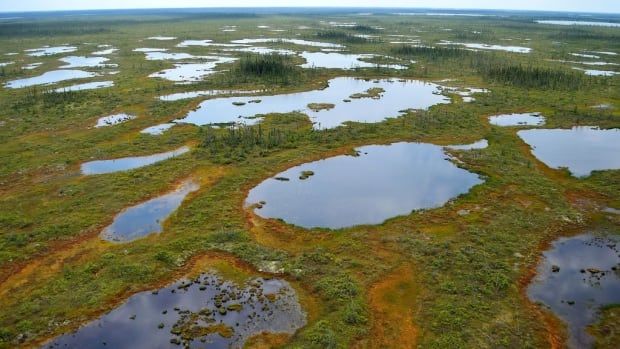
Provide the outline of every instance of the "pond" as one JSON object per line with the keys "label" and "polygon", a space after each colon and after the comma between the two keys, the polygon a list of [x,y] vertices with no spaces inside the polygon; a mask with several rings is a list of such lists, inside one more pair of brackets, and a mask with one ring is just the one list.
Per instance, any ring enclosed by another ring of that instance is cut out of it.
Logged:
{"label": "pond", "polygon": [[527,47],[515,46],[493,45],[478,43],[462,43],[446,41],[442,41],[442,42],[438,44],[445,45],[458,45],[463,46],[470,49],[479,50],[495,50],[511,52],[520,53],[529,53],[533,50]]}
{"label": "pond", "polygon": [[9,81],[5,85],[6,88],[21,88],[39,85],[46,85],[53,84],[58,82],[76,79],[83,79],[97,76],[96,73],[79,70],[52,70],[41,75],[32,77]]}
{"label": "pond", "polygon": [[193,279],[183,279],[169,286],[156,291],[141,292],[129,298],[125,303],[98,319],[87,324],[75,332],[63,335],[46,344],[45,348],[87,348],[98,349],[113,348],[150,349],[178,347],[224,349],[241,349],[250,337],[265,332],[291,335],[306,324],[306,316],[299,303],[296,292],[285,280],[273,278],[252,278],[240,286],[211,272],[202,274]]}
{"label": "pond", "polygon": [[36,57],[43,56],[59,54],[64,53],[68,53],[77,51],[77,47],[73,46],[57,46],[53,47],[46,46],[34,49],[28,49],[24,51],[29,53],[28,55]]}
{"label": "pond", "polygon": [[190,180],[183,183],[175,190],[169,193],[160,196],[124,210],[116,216],[112,224],[105,228],[101,233],[101,238],[108,241],[119,242],[126,242],[135,240],[154,233],[160,233],[162,230],[162,224],[181,204],[188,194],[199,189],[199,185]]}
{"label": "pond", "polygon": [[27,70],[31,70],[35,69],[39,67],[44,64],[41,62],[33,62],[35,63],[30,63],[23,66],[22,69]]}
{"label": "pond", "polygon": [[125,122],[134,119],[135,117],[134,115],[130,115],[123,113],[118,113],[120,114],[115,114],[99,118],[97,123],[95,126],[96,128],[110,126]]}
{"label": "pond", "polygon": [[538,113],[515,113],[511,114],[506,114],[491,116],[489,118],[489,123],[493,125],[505,127],[512,126],[540,126],[545,124],[545,117]]}
{"label": "pond", "polygon": [[262,47],[244,47],[242,48],[238,48],[226,49],[226,51],[231,52],[241,52],[261,54],[267,55],[268,54],[292,55],[294,55],[297,53],[291,50],[286,49],[282,49]]}
{"label": "pond", "polygon": [[266,90],[202,90],[200,91],[193,91],[176,93],[162,96],[159,97],[159,100],[164,101],[176,101],[186,99],[190,99],[198,97],[212,96],[246,94],[253,94],[263,92]]}
{"label": "pond", "polygon": [[185,146],[172,151],[145,156],[130,157],[107,160],[99,160],[87,162],[81,165],[81,172],[85,175],[91,175],[112,173],[134,169],[153,164],[174,157],[181,155],[189,151],[189,147]]}
{"label": "pond", "polygon": [[177,37],[165,36],[153,36],[146,38],[149,40],[155,40],[164,41],[175,40],[176,38]]}
{"label": "pond", "polygon": [[568,238],[562,238],[554,242],[549,250],[545,251],[542,260],[538,267],[537,275],[528,288],[527,292],[530,299],[535,302],[541,303],[548,308],[567,324],[569,332],[569,348],[584,348],[591,347],[593,343],[591,336],[586,332],[586,327],[594,322],[597,318],[598,312],[602,306],[620,303],[620,275],[618,271],[620,267],[620,236],[601,236],[594,234],[584,234]]}
{"label": "pond", "polygon": [[201,57],[186,53],[175,53],[156,51],[149,52],[144,52],[146,60],[178,60],[195,59],[199,59],[203,57]]}
{"label": "pond", "polygon": [[196,46],[211,47],[209,46],[220,47],[242,47],[251,46],[246,44],[224,43],[216,43],[211,40],[206,39],[208,40],[187,40],[183,41],[176,46],[178,47],[183,48],[185,47]]}
{"label": "pond", "polygon": [[411,214],[412,211],[439,207],[462,194],[466,193],[474,186],[483,182],[479,176],[455,165],[441,146],[423,143],[403,143],[385,145],[373,145],[356,148],[357,155],[342,155],[308,163],[291,168],[264,181],[250,191],[245,202],[258,215],[265,218],[278,218],[292,224],[306,228],[327,228],[336,229],[367,224],[379,224],[392,217]]}
{"label": "pond", "polygon": [[[198,125],[243,123],[254,124],[262,120],[261,115],[272,113],[287,113],[297,111],[307,114],[314,123],[316,129],[336,127],[347,121],[362,122],[380,122],[387,118],[400,116],[408,109],[426,109],[434,105],[450,103],[450,99],[441,94],[440,85],[416,80],[367,80],[345,77],[330,79],[328,88],[296,93],[267,96],[235,97],[217,98],[204,101],[199,106],[177,122],[189,123]],[[333,104],[332,109],[312,110],[307,106],[313,103]],[[252,103],[260,99],[261,103]]]}
{"label": "pond", "polygon": [[70,56],[61,58],[59,60],[68,64],[59,67],[63,69],[85,67],[94,67],[111,66],[104,63],[110,60],[105,57],[99,57],[95,56],[91,57],[79,56]]}
{"label": "pond", "polygon": [[583,71],[586,75],[593,76],[600,76],[607,77],[614,76],[620,74],[619,72],[590,69],[585,69],[577,67],[573,67],[574,70],[578,70]]}
{"label": "pond", "polygon": [[112,87],[114,86],[114,81],[101,81],[99,82],[92,82],[80,84],[73,85],[56,89],[55,88],[54,92],[59,92],[59,93],[63,92],[78,91],[96,89]]}
{"label": "pond", "polygon": [[583,21],[558,20],[538,20],[535,22],[542,24],[560,25],[567,26],[577,25],[588,26],[592,26],[613,27],[620,27],[620,23],[608,22]]}
{"label": "pond", "polygon": [[144,129],[139,132],[143,134],[156,135],[161,135],[166,131],[175,125],[174,123],[162,123],[164,124],[155,125]]}
{"label": "pond", "polygon": [[600,129],[596,127],[585,126],[569,129],[535,129],[518,131],[518,135],[532,148],[533,155],[548,166],[556,169],[561,168],[567,168],[574,177],[588,177],[592,171],[620,169],[620,129]]}
{"label": "pond", "polygon": [[152,74],[148,77],[164,79],[175,82],[178,84],[185,84],[200,81],[206,76],[210,75],[216,72],[217,65],[221,64],[234,62],[237,58],[227,57],[222,57],[209,56],[200,58],[213,59],[209,62],[199,63],[178,63],[174,64],[174,68],[168,69]]}
{"label": "pond", "polygon": [[326,48],[344,48],[345,46],[338,44],[321,42],[304,40],[300,39],[293,39],[271,38],[258,38],[254,39],[248,39],[232,40],[231,43],[236,44],[245,44],[268,43],[285,43],[298,45],[302,46],[306,46]]}
{"label": "pond", "polygon": [[107,48],[97,51],[91,53],[94,55],[109,55],[119,50],[116,48]]}
{"label": "pond", "polygon": [[304,68],[315,68],[338,69],[346,69],[344,70],[359,68],[370,68],[377,67],[393,69],[407,69],[407,66],[395,64],[379,64],[362,61],[361,59],[367,59],[374,58],[376,55],[368,54],[345,54],[332,52],[328,53],[322,52],[304,52],[300,55],[306,60],[306,64],[300,65]]}

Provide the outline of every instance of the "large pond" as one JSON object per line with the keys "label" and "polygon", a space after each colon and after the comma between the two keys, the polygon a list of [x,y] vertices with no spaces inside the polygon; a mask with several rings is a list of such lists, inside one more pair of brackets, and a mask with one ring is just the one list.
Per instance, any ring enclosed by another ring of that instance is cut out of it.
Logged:
{"label": "large pond", "polygon": [[443,147],[424,143],[397,143],[388,145],[374,145],[357,148],[357,156],[349,155],[338,156],[293,167],[266,180],[250,191],[245,205],[254,205],[255,213],[265,218],[279,218],[289,223],[306,228],[322,227],[335,229],[366,224],[379,224],[392,217],[409,214],[413,211],[438,207],[462,194],[466,193],[474,186],[483,182],[479,176],[458,167],[450,160]]}
{"label": "large pond", "polygon": [[[397,117],[407,109],[426,109],[436,104],[449,103],[451,99],[441,94],[440,85],[416,80],[383,80],[367,81],[360,79],[343,77],[330,80],[328,88],[304,92],[269,96],[231,97],[210,99],[201,103],[197,109],[192,111],[185,117],[176,121],[198,125],[239,123],[254,124],[261,120],[260,115],[272,113],[287,113],[297,111],[305,113],[315,122],[314,127],[318,129],[336,127],[347,121],[364,122],[379,122],[389,117]],[[324,104],[326,108],[312,110],[308,105],[315,103]]]}
{"label": "large pond", "polygon": [[104,349],[108,348],[123,349],[146,349],[173,348],[179,345],[191,348],[206,348],[219,349],[242,348],[247,340],[251,337],[265,332],[291,335],[306,324],[306,316],[302,309],[294,290],[286,281],[279,279],[253,278],[240,286],[213,273],[204,273],[193,279],[184,279],[160,290],[139,293],[129,298],[124,304],[98,319],[87,324],[73,333],[65,334],[46,344],[43,348],[81,348]]}
{"label": "large pond", "polygon": [[95,73],[79,70],[53,70],[37,76],[10,81],[4,84],[6,88],[21,88],[39,85],[47,85],[68,80],[90,78],[98,75]]}
{"label": "large pond", "polygon": [[569,238],[562,238],[553,243],[550,249],[544,253],[544,257],[539,266],[537,275],[528,288],[528,295],[531,300],[545,305],[567,324],[569,331],[569,347],[574,348],[584,348],[592,346],[592,339],[585,328],[596,320],[599,309],[605,305],[620,303],[620,275],[618,271],[620,267],[620,236],[600,236],[589,234],[585,234]]}
{"label": "large pond", "polygon": [[553,168],[567,168],[575,177],[585,177],[590,175],[592,171],[620,169],[620,129],[609,129],[605,130],[594,127],[583,126],[570,129],[536,129],[519,131],[518,134],[532,149],[533,154],[541,161]]}
{"label": "large pond", "polygon": [[130,241],[155,233],[160,233],[162,230],[162,224],[181,204],[188,194],[199,189],[199,185],[190,180],[184,182],[175,190],[171,192],[126,209],[117,215],[112,224],[105,228],[101,233],[101,238],[105,240],[117,242],[125,242]]}
{"label": "large pond", "polygon": [[130,170],[153,164],[167,159],[181,155],[189,151],[188,147],[185,146],[172,151],[145,156],[131,157],[107,160],[99,160],[87,162],[82,164],[81,169],[82,174],[87,175],[91,175],[111,173]]}

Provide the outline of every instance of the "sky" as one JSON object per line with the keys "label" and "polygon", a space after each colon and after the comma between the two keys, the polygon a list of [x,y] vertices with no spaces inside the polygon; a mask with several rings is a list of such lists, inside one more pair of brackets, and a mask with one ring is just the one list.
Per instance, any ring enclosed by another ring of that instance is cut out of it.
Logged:
{"label": "sky", "polygon": [[440,8],[471,9],[499,9],[564,11],[615,13],[620,13],[620,0],[480,0],[341,0],[337,1],[329,0],[228,0],[224,2],[209,0],[81,0],[0,0],[0,12],[17,11],[43,11],[66,10],[101,9],[152,8],[210,7],[317,7],[409,7]]}

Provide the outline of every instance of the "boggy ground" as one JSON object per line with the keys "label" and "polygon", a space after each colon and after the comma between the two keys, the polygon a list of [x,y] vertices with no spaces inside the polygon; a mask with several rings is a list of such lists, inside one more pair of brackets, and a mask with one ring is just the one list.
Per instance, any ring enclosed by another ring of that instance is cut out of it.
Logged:
{"label": "boggy ground", "polygon": [[[69,28],[50,39],[42,39],[39,32],[7,31],[1,38],[3,51],[14,52],[47,44],[95,42],[119,47],[119,53],[110,57],[120,70],[112,89],[55,95],[41,94],[39,89],[1,90],[0,183],[0,347],[31,347],[109,311],[132,294],[169,283],[189,273],[214,267],[203,260],[217,260],[217,267],[228,278],[241,279],[248,273],[273,272],[292,281],[310,318],[307,326],[290,338],[270,334],[251,339],[247,347],[377,348],[381,347],[470,348],[562,347],[565,335],[561,322],[528,301],[524,292],[542,250],[557,236],[575,233],[600,220],[599,207],[620,207],[620,178],[617,171],[598,172],[585,179],[575,179],[564,171],[550,169],[535,159],[513,129],[489,126],[486,117],[500,113],[539,111],[547,117],[547,127],[569,127],[578,124],[620,128],[618,77],[583,80],[583,88],[534,86],[492,77],[477,68],[471,53],[407,54],[406,58],[419,61],[406,71],[375,70],[348,71],[292,69],[289,77],[218,74],[191,86],[179,86],[145,76],[171,66],[170,62],[146,61],[133,47],[173,47],[177,42],[138,41],[155,34],[223,41],[257,36],[257,25],[287,28],[286,36],[297,34],[317,41],[316,32],[331,31],[311,16],[260,16],[256,18],[161,18],[139,24],[130,18],[93,18],[85,31],[82,23],[59,23],[49,19],[36,21],[32,28]],[[485,177],[486,182],[446,206],[391,219],[380,225],[355,227],[336,231],[300,229],[280,221],[262,219],[243,206],[247,191],[268,177],[294,165],[334,155],[351,153],[355,146],[402,141],[430,142],[443,145],[472,143],[486,137],[488,149],[453,152],[461,166]],[[331,77],[344,75],[373,78],[388,76],[428,80],[459,79],[444,84],[491,89],[470,104],[453,95],[453,104],[441,105],[376,124],[350,124],[333,130],[313,131],[309,119],[296,113],[267,116],[261,128],[280,131],[285,137],[274,144],[231,142],[225,130],[177,126],[157,138],[138,134],[140,129],[183,116],[203,99],[160,103],[155,96],[188,90],[269,88],[273,93],[320,88]],[[570,71],[546,60],[584,49],[620,51],[616,31],[589,27],[569,36],[565,29],[503,20],[380,16],[362,17],[344,16],[333,20],[357,21],[368,26],[336,31],[355,34],[377,24],[382,41],[365,42],[330,33],[355,53],[404,54],[393,51],[385,34],[419,35],[425,43],[467,38],[491,43],[527,34],[532,55],[476,53],[493,61]],[[100,242],[97,235],[122,209],[173,189],[176,183],[192,176],[203,183],[165,223],[165,231],[124,245]],[[87,160],[150,154],[188,144],[194,149],[187,155],[128,172],[86,177],[78,174],[79,163]],[[96,118],[115,112],[135,113],[139,118],[121,125],[93,130]],[[606,311],[597,333],[608,333],[618,326],[612,310]],[[21,77],[23,72],[6,67],[2,79]],[[207,54],[211,48],[173,49],[194,54]],[[56,65],[57,57],[42,57],[46,69]],[[614,103],[615,109],[594,110],[591,105]],[[238,32],[220,32],[221,26],[238,24]],[[551,44],[560,36],[567,43],[558,47]],[[295,29],[301,25],[316,27],[308,32]],[[230,264],[247,265],[249,269],[229,268]],[[607,219],[618,232],[619,221]],[[483,28],[484,35],[466,33]],[[278,43],[277,47],[298,48],[292,45]],[[93,51],[80,46],[78,54]],[[220,142],[205,142],[212,135]]]}

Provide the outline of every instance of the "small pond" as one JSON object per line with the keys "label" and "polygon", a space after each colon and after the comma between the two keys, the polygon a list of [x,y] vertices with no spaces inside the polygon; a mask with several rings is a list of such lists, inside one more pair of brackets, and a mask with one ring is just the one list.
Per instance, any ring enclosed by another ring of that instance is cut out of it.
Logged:
{"label": "small pond", "polygon": [[175,40],[176,38],[177,37],[165,36],[151,36],[153,37],[149,37],[146,39],[152,40],[167,41],[171,40]]}
{"label": "small pond", "polygon": [[164,133],[166,131],[171,128],[176,124],[173,123],[163,123],[146,128],[140,131],[140,133],[152,135],[160,135]]}
{"label": "small pond", "polygon": [[144,52],[146,60],[179,60],[196,59],[200,59],[201,57],[186,53],[175,53],[167,52],[154,51],[150,52]]}
{"label": "small pond", "polygon": [[95,73],[79,70],[53,70],[37,76],[10,81],[4,84],[6,88],[21,88],[39,85],[47,85],[68,80],[90,78],[98,75]]}
{"label": "small pond", "polygon": [[478,43],[462,43],[446,41],[443,41],[439,44],[444,45],[458,45],[463,46],[470,49],[477,50],[496,50],[509,52],[520,53],[530,53],[533,49],[526,47],[516,46],[494,45]]}
{"label": "small pond", "polygon": [[110,126],[125,122],[135,118],[135,116],[134,115],[130,115],[123,113],[118,113],[120,114],[115,114],[99,118],[97,123],[95,126],[96,128]]}
{"label": "small pond", "polygon": [[594,127],[585,126],[568,129],[535,129],[518,131],[518,135],[532,148],[532,152],[537,158],[548,166],[554,168],[568,168],[572,175],[578,177],[585,177],[590,175],[592,171],[620,169],[620,129],[609,129],[605,130]]}
{"label": "small pond", "polygon": [[189,147],[185,146],[172,151],[145,156],[130,157],[107,160],[99,160],[87,162],[81,165],[81,170],[82,174],[87,175],[105,174],[110,173],[130,170],[153,164],[167,159],[181,155],[189,151]]}
{"label": "small pond", "polygon": [[105,228],[101,233],[101,238],[108,241],[121,242],[131,241],[155,233],[160,233],[162,230],[162,224],[181,204],[188,194],[199,189],[199,185],[190,180],[185,182],[173,191],[124,210],[116,216],[112,224]]}
{"label": "small pond", "polygon": [[583,71],[586,75],[591,76],[599,76],[608,77],[618,75],[620,74],[620,72],[602,70],[590,69],[586,69],[575,67],[573,67],[574,70],[578,70]]}
{"label": "small pond", "polygon": [[528,288],[527,292],[530,299],[547,307],[567,324],[569,332],[569,348],[585,348],[593,346],[592,339],[585,328],[596,320],[599,309],[605,305],[620,303],[620,236],[602,236],[591,234],[586,234],[568,238],[562,238],[554,242],[549,250],[544,253],[536,276]]}
{"label": "small pond", "polygon": [[[449,103],[450,99],[442,94],[439,85],[416,80],[366,80],[345,77],[330,79],[328,88],[296,93],[266,96],[236,97],[217,98],[203,101],[197,109],[190,112],[183,118],[176,121],[198,125],[239,123],[254,124],[261,120],[260,115],[272,113],[287,113],[297,111],[303,112],[309,116],[317,129],[336,127],[347,121],[364,122],[379,122],[389,117],[397,117],[408,109],[426,109],[436,104]],[[312,110],[307,106],[314,103],[324,104],[332,107],[319,110]]]}
{"label": "small pond", "polygon": [[37,57],[42,56],[52,55],[64,53],[68,53],[77,51],[77,47],[73,46],[57,46],[53,47],[45,46],[40,48],[34,49],[29,49],[25,50],[28,54],[28,55]]}
{"label": "small pond", "polygon": [[545,124],[545,118],[539,113],[516,113],[512,114],[506,114],[491,116],[489,118],[489,123],[493,125],[505,127],[512,126],[540,126]]}
{"label": "small pond", "polygon": [[289,223],[306,228],[322,227],[335,229],[366,224],[379,224],[390,218],[409,214],[413,211],[440,207],[450,200],[468,192],[472,187],[483,182],[479,176],[458,167],[450,160],[443,147],[431,144],[402,142],[388,145],[373,145],[356,148],[357,155],[343,155],[312,162],[291,168],[264,181],[250,191],[245,204],[252,205],[255,212],[263,218],[279,218]]}
{"label": "small pond", "polygon": [[245,44],[268,43],[285,43],[298,45],[302,46],[306,46],[326,48],[344,48],[345,46],[338,44],[321,42],[304,40],[300,39],[293,39],[271,38],[258,38],[254,39],[248,39],[232,40],[231,43],[238,44]]}
{"label": "small pond", "polygon": [[249,338],[264,332],[286,334],[291,335],[306,324],[306,316],[302,309],[294,289],[285,281],[280,279],[252,278],[242,285],[238,285],[213,273],[204,273],[193,279],[183,279],[169,286],[156,291],[141,292],[131,297],[122,305],[96,320],[89,323],[74,332],[63,335],[46,344],[43,348],[47,348],[144,349],[173,348],[182,345],[189,348],[240,349]]}
{"label": "small pond", "polygon": [[320,52],[304,52],[300,55],[306,60],[306,64],[300,65],[304,68],[316,68],[341,69],[370,68],[377,67],[393,69],[407,69],[407,66],[395,64],[379,64],[362,61],[361,59],[369,59],[375,57],[375,55],[369,54],[347,54],[331,52],[330,53]]}
{"label": "small pond", "polygon": [[62,69],[74,68],[89,67],[100,67],[105,66],[105,62],[109,61],[109,59],[105,57],[99,57],[95,56],[91,57],[79,56],[69,56],[67,57],[60,58],[60,61],[67,63],[67,64],[60,67]]}
{"label": "small pond", "polygon": [[171,81],[181,84],[186,83],[190,83],[200,81],[206,76],[210,75],[216,72],[217,65],[221,64],[234,62],[237,58],[227,57],[215,57],[210,56],[201,58],[213,59],[213,61],[201,63],[180,63],[174,64],[174,68],[168,69],[148,75],[150,76],[148,77],[165,79]]}
{"label": "small pond", "polygon": [[73,85],[56,89],[55,88],[54,92],[65,92],[78,91],[96,89],[112,87],[114,86],[114,82],[112,81],[101,81],[99,82],[93,82]]}

